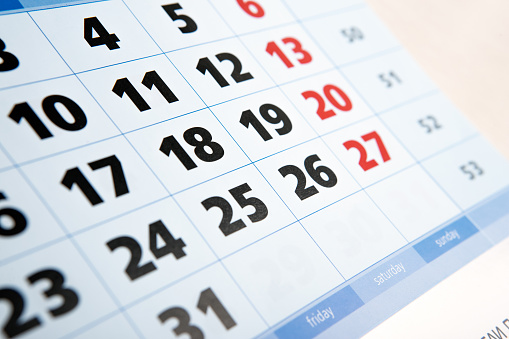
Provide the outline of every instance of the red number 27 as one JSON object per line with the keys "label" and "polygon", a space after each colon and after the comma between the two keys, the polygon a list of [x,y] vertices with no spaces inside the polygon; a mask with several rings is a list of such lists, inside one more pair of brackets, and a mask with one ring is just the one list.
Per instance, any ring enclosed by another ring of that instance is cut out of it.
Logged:
{"label": "red number 27", "polygon": [[[343,143],[343,144],[347,150],[354,148],[358,150],[360,154],[359,164],[364,171],[366,171],[375,167],[379,165],[375,159],[368,160],[367,157],[368,157],[367,152],[364,146],[359,142],[355,140],[350,140]],[[382,158],[384,162],[388,162],[391,158],[381,138],[375,130],[360,137],[366,142],[373,139],[375,140],[379,149]]]}

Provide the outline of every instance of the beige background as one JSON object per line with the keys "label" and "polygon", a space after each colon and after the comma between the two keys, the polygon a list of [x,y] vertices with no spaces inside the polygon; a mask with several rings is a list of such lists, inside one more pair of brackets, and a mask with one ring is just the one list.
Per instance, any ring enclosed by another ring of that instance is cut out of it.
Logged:
{"label": "beige background", "polygon": [[438,86],[497,149],[509,159],[509,0],[366,0],[374,10]]}
{"label": "beige background", "polygon": [[[509,38],[509,0],[366,0],[431,78],[497,148],[509,159]],[[408,338],[409,328],[413,338],[479,338],[492,328],[502,325],[494,321],[507,318],[507,295],[506,291],[507,277],[499,279],[509,253],[509,239],[502,246],[498,246],[452,276],[368,334],[365,339],[396,338]],[[469,288],[477,293],[465,293]],[[497,286],[492,285],[501,281],[503,285]],[[478,305],[491,305],[486,307]]]}

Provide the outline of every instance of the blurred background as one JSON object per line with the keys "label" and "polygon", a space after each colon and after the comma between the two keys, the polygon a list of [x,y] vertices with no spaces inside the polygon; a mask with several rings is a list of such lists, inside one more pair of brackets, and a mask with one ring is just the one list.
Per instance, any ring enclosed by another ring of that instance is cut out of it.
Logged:
{"label": "blurred background", "polygon": [[441,89],[495,147],[509,159],[509,0],[365,0],[369,4],[425,71]]}

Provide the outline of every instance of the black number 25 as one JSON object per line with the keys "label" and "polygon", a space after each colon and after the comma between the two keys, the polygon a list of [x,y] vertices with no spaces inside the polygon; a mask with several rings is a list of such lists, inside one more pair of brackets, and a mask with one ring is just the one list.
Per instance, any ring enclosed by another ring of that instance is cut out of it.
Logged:
{"label": "black number 25", "polygon": [[[218,207],[223,213],[222,219],[220,223],[219,228],[226,237],[246,227],[246,225],[242,219],[237,220],[232,222],[233,212],[232,206],[230,204],[226,199],[218,196],[213,196],[202,201],[202,204],[207,211],[213,207]],[[260,199],[253,197],[246,198],[244,194],[252,190],[247,183],[241,185],[230,189],[229,192],[242,209],[248,206],[255,207],[255,212],[247,216],[253,223],[261,221],[266,218],[268,214],[268,210],[265,204]]]}

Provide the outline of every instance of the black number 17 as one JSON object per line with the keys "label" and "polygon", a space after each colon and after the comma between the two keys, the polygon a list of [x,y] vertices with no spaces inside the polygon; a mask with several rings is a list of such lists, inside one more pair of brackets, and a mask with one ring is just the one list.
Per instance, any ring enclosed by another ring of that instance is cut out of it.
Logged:
{"label": "black number 17", "polygon": [[[115,155],[111,155],[111,156],[88,163],[89,167],[94,171],[109,166],[111,169],[112,178],[116,197],[129,193],[129,191],[121,163]],[[70,191],[75,183],[83,193],[90,203],[94,206],[103,202],[103,200],[78,167],[75,167],[67,170],[61,182],[66,187],[67,187]]]}

